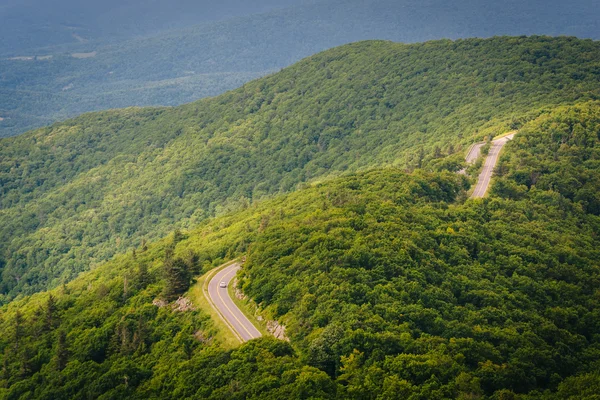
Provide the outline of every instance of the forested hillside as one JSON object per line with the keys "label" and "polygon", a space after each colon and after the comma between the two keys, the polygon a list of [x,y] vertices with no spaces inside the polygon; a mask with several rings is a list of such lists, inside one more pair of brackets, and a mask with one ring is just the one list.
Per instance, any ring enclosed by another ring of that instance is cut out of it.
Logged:
{"label": "forested hillside", "polygon": [[[117,257],[58,289],[14,301],[0,309],[0,398],[65,398],[146,399],[150,398],[269,399],[292,398],[351,399],[595,399],[600,389],[600,265],[599,218],[592,194],[598,194],[598,160],[600,156],[600,103],[592,101],[548,110],[522,126],[515,140],[506,145],[489,199],[466,200],[469,178],[448,171],[407,173],[392,167],[351,174],[251,205],[244,210],[206,221],[193,230],[175,234]],[[228,259],[244,255],[248,258],[239,284],[262,308],[264,313],[286,324],[290,343],[263,338],[227,351],[215,336],[214,327],[202,310],[180,312],[151,304],[164,293],[168,278],[164,273],[173,260],[200,274]]]}
{"label": "forested hillside", "polygon": [[[510,143],[496,170],[499,180],[493,189],[495,194],[505,198],[517,200],[540,196],[540,202],[551,202],[562,207],[570,207],[569,202],[574,203],[576,207],[590,214],[600,216],[600,176],[598,172],[600,165],[600,155],[597,142],[600,137],[600,127],[597,107],[565,107],[557,110],[552,114],[540,118],[523,128],[517,139]],[[561,194],[552,198],[545,197],[549,190]]]}
{"label": "forested hillside", "polygon": [[[505,0],[501,2],[485,0],[425,0],[290,0],[284,1],[262,0],[251,3],[235,0],[217,2],[184,0],[143,2],[135,0],[102,2],[100,6],[91,1],[55,0],[51,4],[41,0],[29,0],[0,11],[0,119],[0,137],[13,135],[85,112],[119,107],[156,105],[172,106],[223,93],[257,77],[271,73],[318,52],[347,43],[371,39],[384,39],[408,43],[446,38],[489,37],[496,35],[564,35],[600,39],[600,9],[594,0]],[[40,44],[55,39],[75,43],[45,48]],[[21,52],[2,53],[2,48],[15,43]],[[27,45],[27,40],[41,41],[37,49]],[[26,12],[32,20],[25,23],[18,17]],[[270,12],[248,15],[251,10]],[[170,27],[177,29],[156,33]]]}
{"label": "forested hillside", "polygon": [[[484,137],[520,127],[524,122],[557,105],[598,98],[600,90],[600,43],[572,38],[521,37],[432,42],[410,45],[381,42],[362,42],[338,48],[313,56],[270,77],[260,79],[223,95],[176,108],[130,109],[90,114],[13,138],[0,140],[0,258],[2,299],[8,300],[21,293],[30,293],[62,284],[87,269],[146,240],[161,238],[176,227],[192,227],[208,217],[244,207],[263,197],[296,189],[299,184],[361,169],[391,165],[410,170],[420,167],[459,169],[464,147]],[[452,163],[440,162],[442,156],[454,154]]]}

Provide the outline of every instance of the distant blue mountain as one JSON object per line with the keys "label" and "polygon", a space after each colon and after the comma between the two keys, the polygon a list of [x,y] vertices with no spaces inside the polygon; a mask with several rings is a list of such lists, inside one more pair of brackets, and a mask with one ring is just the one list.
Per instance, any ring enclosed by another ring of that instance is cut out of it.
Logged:
{"label": "distant blue mountain", "polygon": [[206,0],[25,0],[3,0],[0,6],[0,54],[13,53],[42,47],[77,43],[84,41],[93,41],[106,42],[126,39],[141,35],[155,34],[161,31],[251,14],[303,3],[303,0],[222,0],[218,1]]}
{"label": "distant blue mountain", "polygon": [[442,38],[488,37],[498,35],[567,35],[600,40],[600,9],[597,0],[503,0],[346,0],[286,1],[264,0],[255,1],[225,0],[218,2],[183,0],[133,0],[101,2],[66,0],[48,2],[41,0],[9,1],[0,7],[0,55],[0,94],[0,136],[8,136],[88,111],[136,105],[175,105],[224,92],[257,77],[276,71],[314,53],[349,42],[370,39],[416,42]]}

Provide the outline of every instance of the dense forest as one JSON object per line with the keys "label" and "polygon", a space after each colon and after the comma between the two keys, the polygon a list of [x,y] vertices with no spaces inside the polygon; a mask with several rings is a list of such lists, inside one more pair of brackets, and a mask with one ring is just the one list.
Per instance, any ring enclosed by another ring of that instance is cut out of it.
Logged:
{"label": "dense forest", "polygon": [[[391,166],[324,180],[292,193],[245,205],[244,209],[202,222],[194,229],[176,232],[154,243],[145,243],[55,289],[16,300],[0,309],[0,398],[108,398],[311,399],[595,399],[600,389],[600,265],[600,218],[597,200],[600,151],[600,103],[591,101],[544,111],[522,126],[516,138],[505,147],[489,198],[467,200],[470,178],[447,171],[427,171],[428,167],[409,172]],[[261,307],[261,312],[286,324],[290,343],[265,337],[232,349],[220,343],[214,323],[201,308],[182,310],[155,302],[168,294],[171,268],[177,264],[196,277],[227,260],[244,255],[247,259],[238,284]]]}
{"label": "dense forest", "polygon": [[315,55],[272,76],[258,80],[226,94],[176,108],[127,109],[90,114],[16,137],[0,140],[0,285],[1,301],[64,284],[84,271],[143,242],[160,238],[177,228],[191,228],[209,217],[243,208],[274,194],[292,191],[308,182],[380,166],[393,166],[408,170],[420,168],[457,170],[468,144],[518,127],[558,105],[596,99],[600,94],[600,43],[589,40],[539,37],[504,38],[440,41],[411,45],[377,42],[355,43]]}
{"label": "dense forest", "polygon": [[[412,0],[257,0],[250,3],[238,0],[228,0],[217,2],[182,0],[173,1],[155,0],[150,3],[137,0],[95,2],[91,1],[55,0],[50,4],[42,0],[29,0],[0,7],[0,116],[0,137],[13,135],[85,112],[131,106],[172,106],[223,93],[257,77],[267,75],[315,53],[350,42],[374,39],[383,39],[409,43],[446,38],[489,37],[497,35],[567,35],[600,40],[600,10],[594,0],[505,0],[501,2],[473,0],[430,0],[425,2]],[[30,17],[26,24],[22,19],[24,13]]]}

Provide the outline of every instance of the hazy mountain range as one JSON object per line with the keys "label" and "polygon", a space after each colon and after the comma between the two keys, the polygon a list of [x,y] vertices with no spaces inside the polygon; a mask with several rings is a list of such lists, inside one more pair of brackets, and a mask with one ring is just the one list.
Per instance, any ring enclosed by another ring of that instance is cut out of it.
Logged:
{"label": "hazy mountain range", "polygon": [[436,0],[423,1],[359,0],[292,1],[285,2],[261,1],[250,5],[241,1],[195,2],[182,0],[174,3],[163,1],[144,2],[134,1],[106,3],[63,1],[50,3],[38,1],[5,3],[0,9],[0,116],[0,136],[8,136],[88,111],[136,105],[175,105],[218,94],[258,77],[274,72],[304,57],[337,45],[365,39],[385,39],[404,42],[414,42],[440,38],[480,37],[536,34],[577,36],[581,38],[599,38],[600,13],[596,3],[588,0],[564,1],[505,1],[501,2],[466,0],[451,2]]}

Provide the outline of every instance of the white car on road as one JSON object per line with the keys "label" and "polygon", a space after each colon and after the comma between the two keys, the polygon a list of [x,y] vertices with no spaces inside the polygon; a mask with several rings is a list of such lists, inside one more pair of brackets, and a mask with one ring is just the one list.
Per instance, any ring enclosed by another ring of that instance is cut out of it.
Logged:
{"label": "white car on road", "polygon": [[227,283],[225,281],[221,281],[219,285],[220,288],[225,288],[227,287]]}

